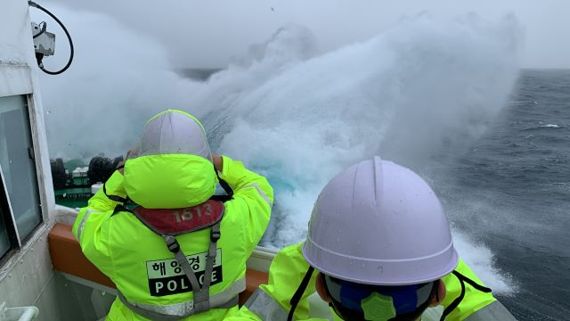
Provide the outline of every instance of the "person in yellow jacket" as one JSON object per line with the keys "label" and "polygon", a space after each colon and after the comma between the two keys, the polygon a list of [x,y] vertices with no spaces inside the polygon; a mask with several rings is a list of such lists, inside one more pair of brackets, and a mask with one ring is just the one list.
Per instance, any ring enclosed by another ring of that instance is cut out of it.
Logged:
{"label": "person in yellow jacket", "polygon": [[313,316],[308,299],[315,292],[332,308],[334,320],[414,321],[418,320],[477,321],[511,321],[515,319],[493,296],[455,251],[446,217],[437,197],[424,180],[407,168],[375,157],[350,167],[331,180],[321,192],[313,210],[306,242],[283,248],[273,260],[269,273],[269,284],[260,286],[239,313],[229,314],[225,321],[249,321],[326,320]]}
{"label": "person in yellow jacket", "polygon": [[[87,207],[80,210],[73,227],[73,233],[78,240],[85,256],[116,284],[119,293],[106,319],[111,321],[134,320],[220,320],[237,309],[238,294],[245,289],[246,261],[261,238],[268,224],[273,200],[273,190],[265,178],[245,168],[243,164],[226,156],[212,155],[203,126],[194,116],[179,110],[167,110],[152,117],[145,125],[140,145],[128,155],[123,169],[117,170],[90,200]],[[219,182],[229,195],[222,196],[214,195]]]}

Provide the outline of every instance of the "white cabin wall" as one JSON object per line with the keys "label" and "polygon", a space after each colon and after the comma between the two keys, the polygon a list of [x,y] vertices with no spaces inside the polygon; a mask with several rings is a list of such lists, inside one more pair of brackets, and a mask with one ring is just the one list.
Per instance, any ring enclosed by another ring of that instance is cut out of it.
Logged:
{"label": "white cabin wall", "polygon": [[0,26],[3,32],[0,35],[0,48],[2,55],[1,61],[6,62],[12,62],[22,64],[28,64],[32,62],[33,56],[30,52],[32,43],[22,38],[32,33],[28,24],[28,7],[26,1],[22,0],[4,0],[2,3],[2,9],[0,12]]}
{"label": "white cabin wall", "polygon": [[39,70],[36,65],[32,38],[31,23],[29,16],[29,8],[26,0],[1,0],[0,5],[0,50],[0,96],[31,94],[30,111],[36,156],[37,172],[40,185],[40,191],[45,221],[49,218],[48,214],[54,211],[55,203],[47,144],[43,107],[41,101],[41,95],[38,84],[38,74]]}
{"label": "white cabin wall", "polygon": [[46,135],[43,109],[38,84],[38,75],[33,46],[29,8],[26,0],[1,0],[0,8],[0,96],[29,95],[29,107],[40,197],[42,205],[43,222],[21,249],[12,254],[8,259],[0,263],[0,303],[6,302],[8,307],[34,305],[40,307],[40,316],[38,320],[65,320],[67,313],[61,312],[67,307],[60,305],[66,299],[65,291],[58,291],[57,275],[53,271],[48,249],[47,236],[55,216],[55,205]]}

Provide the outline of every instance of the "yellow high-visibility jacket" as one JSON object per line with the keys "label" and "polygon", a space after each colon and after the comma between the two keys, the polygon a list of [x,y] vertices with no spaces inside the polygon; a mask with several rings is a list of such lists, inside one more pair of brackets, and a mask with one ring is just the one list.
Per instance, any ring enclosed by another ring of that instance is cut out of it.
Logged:
{"label": "yellow high-visibility jacket", "polygon": [[[261,286],[240,311],[228,315],[225,321],[286,321],[290,306],[290,301],[306,273],[309,266],[302,254],[302,242],[282,249],[275,257],[270,267],[268,284]],[[489,321],[493,320],[510,321],[517,320],[495,299],[491,293],[483,293],[466,284],[465,296],[457,308],[447,316],[446,321]],[[326,321],[326,319],[310,317],[308,297],[316,292],[315,286],[316,272],[314,274],[295,311],[294,320],[313,321]],[[446,288],[446,295],[442,303],[443,307],[447,307],[461,293],[461,286],[456,277],[451,274],[442,278]],[[483,284],[463,260],[460,260],[456,270],[479,284]],[[335,320],[341,320],[332,310],[331,314]]]}
{"label": "yellow high-visibility jacket", "polygon": [[[111,195],[123,198],[144,199],[144,206],[150,208],[155,204],[171,204],[168,208],[176,208],[181,204],[192,204],[194,196],[198,204],[213,193],[217,179],[211,162],[194,155],[172,154],[146,156],[126,161],[124,175],[117,171],[90,200],[86,208],[81,209],[73,227],[73,233],[78,240],[86,257],[114,282],[129,303],[164,314],[179,315],[192,309],[193,296],[191,289],[173,255],[168,249],[162,237],[150,230],[129,211],[115,211],[119,202],[113,201]],[[234,298],[245,289],[246,261],[261,238],[268,224],[273,200],[273,189],[264,177],[246,169],[242,163],[225,156],[220,178],[226,181],[234,191],[233,199],[224,202],[224,215],[220,225],[221,237],[217,243],[217,252],[210,290],[211,301],[222,303]],[[209,228],[175,237],[197,275],[204,271],[205,257],[210,241]],[[146,320],[116,298],[107,317],[110,321],[137,320]],[[238,310],[237,305],[230,308],[213,308],[207,311],[189,316],[182,320],[222,320],[227,314]],[[187,184],[192,184],[191,189],[203,186],[203,192],[195,196],[183,192],[189,189]],[[154,186],[153,193],[144,194],[147,186]],[[187,177],[191,174],[197,179],[189,181],[177,177]]]}

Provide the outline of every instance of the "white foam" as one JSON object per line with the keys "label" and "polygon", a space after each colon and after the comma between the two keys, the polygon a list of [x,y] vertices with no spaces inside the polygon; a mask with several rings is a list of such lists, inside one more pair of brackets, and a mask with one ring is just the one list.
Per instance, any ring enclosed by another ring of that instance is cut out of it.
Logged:
{"label": "white foam", "polygon": [[[54,4],[51,8],[65,23],[72,35],[75,46],[75,59],[70,69],[59,76],[51,76],[40,73],[41,85],[51,156],[69,158],[76,157],[88,159],[101,152],[113,157],[123,154],[132,146],[146,119],[156,112],[166,108],[187,105],[193,82],[180,77],[172,71],[165,50],[155,40],[128,29],[119,22],[104,15],[72,10]],[[57,55],[44,58],[44,65],[53,70],[64,64],[68,57],[65,36],[54,24],[50,32],[57,32]]]}
{"label": "white foam", "polygon": [[472,269],[479,278],[489,287],[493,289],[494,293],[509,294],[516,290],[516,283],[511,279],[509,274],[499,270],[495,266],[495,261],[492,252],[486,247],[484,245],[478,244],[471,239],[465,234],[457,230],[456,229],[453,233],[454,244],[460,256]]}
{"label": "white foam", "polygon": [[[483,133],[489,120],[504,106],[517,75],[516,55],[517,27],[511,20],[490,24],[472,16],[460,20],[442,22],[426,17],[412,19],[372,40],[304,61],[294,60],[287,69],[277,68],[249,90],[235,93],[230,102],[219,106],[213,119],[225,119],[228,132],[222,138],[221,149],[228,154],[243,160],[264,172],[276,186],[277,218],[268,241],[276,247],[302,239],[306,233],[307,221],[314,201],[322,186],[336,173],[347,165],[375,154],[413,166],[426,162],[429,157],[455,149]],[[463,257],[489,285],[504,293],[512,288],[508,279],[494,268],[492,253],[481,245],[475,245],[459,232],[454,232]],[[218,79],[209,84],[215,86]]]}
{"label": "white foam", "polygon": [[[276,190],[276,208],[273,227],[268,238],[270,245],[279,246],[297,241],[304,237],[312,206],[321,188],[332,176],[350,164],[376,154],[418,169],[432,157],[466,145],[485,130],[487,124],[505,104],[517,74],[518,26],[512,18],[490,23],[472,15],[444,21],[425,15],[404,20],[390,30],[367,41],[319,56],[315,38],[303,27],[289,27],[279,30],[267,43],[256,46],[246,55],[205,83],[197,83],[184,80],[169,71],[166,55],[155,41],[140,36],[104,16],[77,13],[64,16],[68,25],[72,25],[78,49],[76,64],[64,77],[46,79],[44,83],[51,150],[57,154],[94,155],[104,150],[108,153],[124,150],[132,144],[145,119],[153,112],[166,107],[181,107],[200,116],[206,122],[214,147],[268,176]],[[456,230],[455,237],[461,253],[487,283],[505,291],[510,283],[493,268],[492,252],[481,246],[476,246]],[[97,37],[95,33],[116,35],[110,39]],[[98,25],[99,30],[86,26]]]}

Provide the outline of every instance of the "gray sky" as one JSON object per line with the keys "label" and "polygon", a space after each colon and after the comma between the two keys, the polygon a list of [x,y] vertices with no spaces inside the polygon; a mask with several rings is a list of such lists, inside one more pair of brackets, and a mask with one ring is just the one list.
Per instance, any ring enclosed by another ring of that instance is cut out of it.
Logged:
{"label": "gray sky", "polygon": [[[223,67],[232,56],[244,51],[250,44],[265,41],[278,27],[291,23],[305,25],[314,32],[323,50],[335,48],[351,42],[367,39],[392,25],[405,16],[427,11],[434,15],[446,17],[472,12],[479,13],[483,18],[494,19],[512,12],[518,19],[525,31],[525,41],[522,53],[522,67],[533,68],[570,68],[570,1],[566,0],[429,0],[376,1],[304,0],[253,0],[241,1],[217,0],[203,1],[181,0],[166,0],[147,2],[129,0],[107,1],[54,0],[73,7],[112,15],[128,26],[155,37],[167,47],[173,64],[178,67]],[[49,3],[43,4],[49,8]]]}

